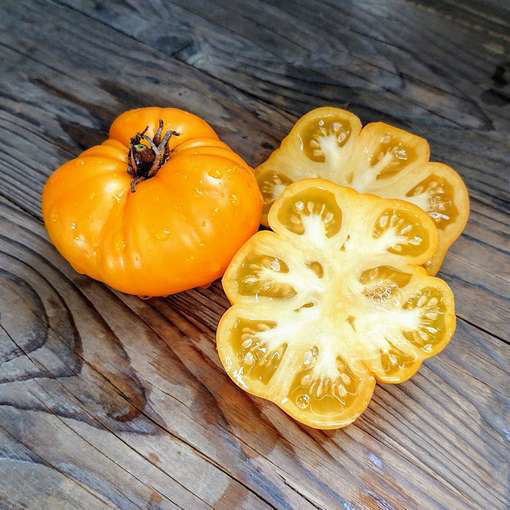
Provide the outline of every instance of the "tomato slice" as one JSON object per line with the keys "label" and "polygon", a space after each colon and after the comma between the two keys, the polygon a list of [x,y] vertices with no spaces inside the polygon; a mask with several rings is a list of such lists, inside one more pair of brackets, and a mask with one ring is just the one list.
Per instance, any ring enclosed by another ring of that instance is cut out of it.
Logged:
{"label": "tomato slice", "polygon": [[368,405],[376,382],[399,383],[413,375],[424,360],[443,349],[452,336],[455,328],[454,300],[451,290],[442,280],[428,275],[421,265],[436,251],[438,240],[433,220],[416,206],[406,202],[362,194],[322,179],[311,179],[291,184],[269,211],[269,223],[273,231],[262,231],[254,235],[235,256],[223,278],[224,289],[233,306],[225,313],[218,326],[217,345],[222,364],[235,383],[252,394],[271,400],[300,422],[310,426],[325,429],[342,427],[354,421]]}
{"label": "tomato slice", "polygon": [[267,225],[267,214],[272,204],[292,182],[307,178],[321,177],[362,192],[374,193],[384,197],[401,199],[416,204],[430,215],[439,231],[439,244],[436,252],[424,265],[431,275],[438,271],[449,247],[458,237],[464,228],[469,214],[469,199],[466,187],[460,176],[449,166],[439,163],[429,163],[429,146],[426,140],[408,132],[380,122],[368,124],[362,130],[360,120],[353,113],[337,108],[325,107],[313,110],[299,119],[279,148],[272,153],[268,160],[256,168],[257,180],[264,199],[264,212],[263,223]]}

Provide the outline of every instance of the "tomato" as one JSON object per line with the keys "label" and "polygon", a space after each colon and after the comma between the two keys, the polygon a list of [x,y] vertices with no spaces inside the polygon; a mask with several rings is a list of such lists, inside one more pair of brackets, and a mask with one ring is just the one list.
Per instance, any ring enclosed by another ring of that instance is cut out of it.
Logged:
{"label": "tomato", "polygon": [[419,206],[429,214],[439,231],[439,243],[437,252],[424,264],[430,274],[437,274],[448,249],[463,231],[469,215],[469,196],[463,180],[452,168],[444,164],[429,162],[429,145],[425,139],[381,122],[368,124],[362,129],[360,118],[349,112],[338,108],[322,107],[311,111],[299,119],[281,145],[266,161],[256,168],[256,174],[264,199],[264,212],[263,223],[267,224],[267,212],[274,201],[291,182],[306,178],[321,177],[362,192],[369,192],[385,197],[402,199]]}
{"label": "tomato", "polygon": [[52,242],[77,271],[101,281],[122,292],[145,296],[160,296],[207,284],[221,276],[236,251],[259,227],[262,201],[253,172],[240,157],[231,150],[205,121],[190,113],[178,109],[153,107],[128,111],[118,117],[111,126],[109,137],[103,144],[90,148],[55,171],[46,184],[43,196],[43,209],[45,224]]}
{"label": "tomato", "polygon": [[320,178],[291,183],[269,211],[268,221],[272,231],[259,231],[236,253],[223,278],[223,287],[233,306],[222,316],[217,333],[217,347],[222,364],[234,382],[249,393],[272,401],[301,423],[321,429],[339,428],[351,423],[362,413],[370,401],[376,381],[383,383],[399,383],[412,376],[424,360],[440,352],[450,340],[455,330],[454,296],[445,282],[428,274],[422,265],[437,249],[438,235],[432,219],[419,208],[407,202],[362,194]]}

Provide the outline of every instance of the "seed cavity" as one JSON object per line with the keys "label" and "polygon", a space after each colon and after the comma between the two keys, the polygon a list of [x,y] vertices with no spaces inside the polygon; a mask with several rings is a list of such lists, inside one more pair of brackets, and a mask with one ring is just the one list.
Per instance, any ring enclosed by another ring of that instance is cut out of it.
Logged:
{"label": "seed cavity", "polygon": [[324,274],[324,270],[322,265],[318,262],[315,261],[307,263],[307,267],[312,270],[319,279],[323,278]]}
{"label": "seed cavity", "polygon": [[420,314],[420,324],[415,330],[407,331],[403,331],[404,336],[412,343],[427,353],[432,352],[435,344],[443,338],[441,333],[445,327],[445,316],[444,318],[445,306],[442,296],[438,290],[430,287],[421,290],[404,304],[404,310],[418,310]]}
{"label": "seed cavity", "polygon": [[301,137],[304,142],[304,152],[307,157],[316,162],[325,162],[331,150],[339,151],[347,142],[351,134],[351,125],[347,120],[331,118],[327,118],[312,122],[302,131]]}
{"label": "seed cavity", "polygon": [[459,213],[454,201],[454,191],[452,186],[445,178],[432,174],[408,192],[406,196],[410,198],[412,202],[419,206],[426,211],[433,220],[438,228],[443,229],[448,225],[455,221]]}
{"label": "seed cavity", "polygon": [[326,190],[312,188],[287,198],[279,210],[278,215],[279,221],[295,234],[302,235],[306,233],[311,235],[315,238],[324,237],[329,238],[333,236],[340,230],[341,226],[342,213],[338,205],[334,194]]}
{"label": "seed cavity", "polygon": [[266,215],[274,201],[281,196],[288,185],[293,181],[284,175],[274,171],[269,171],[258,178],[260,188],[263,198],[263,211]]}
{"label": "seed cavity", "polygon": [[383,239],[382,244],[389,252],[404,255],[416,255],[424,250],[425,234],[425,230],[418,220],[404,210],[394,209],[386,209],[379,217],[374,226],[372,234],[375,239]]}
{"label": "seed cavity", "polygon": [[239,269],[238,278],[240,282],[239,289],[240,295],[261,296],[275,298],[289,298],[296,295],[296,291],[290,284],[278,279],[278,274],[285,274],[289,272],[289,268],[283,260],[272,255],[254,255],[246,259]]}

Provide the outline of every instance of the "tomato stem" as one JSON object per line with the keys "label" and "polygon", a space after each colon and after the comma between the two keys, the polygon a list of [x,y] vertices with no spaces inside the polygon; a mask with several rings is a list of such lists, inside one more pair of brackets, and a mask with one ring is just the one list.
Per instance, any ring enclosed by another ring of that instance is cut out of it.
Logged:
{"label": "tomato stem", "polygon": [[130,147],[128,157],[128,172],[133,178],[131,184],[131,191],[135,193],[137,183],[155,176],[161,167],[170,157],[171,152],[168,146],[168,143],[171,137],[181,135],[177,131],[169,130],[163,135],[163,121],[160,119],[158,130],[152,138],[147,135],[148,125],[143,131],[136,134],[130,141]]}

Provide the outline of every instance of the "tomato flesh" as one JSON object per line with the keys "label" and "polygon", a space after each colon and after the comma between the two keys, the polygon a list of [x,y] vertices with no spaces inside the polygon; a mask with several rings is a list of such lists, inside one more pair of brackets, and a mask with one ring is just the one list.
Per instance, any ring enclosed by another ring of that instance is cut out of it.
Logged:
{"label": "tomato flesh", "polygon": [[394,383],[403,381],[415,373],[424,359],[440,351],[452,336],[455,322],[453,298],[450,289],[442,280],[429,276],[420,266],[437,248],[437,232],[430,217],[411,204],[364,195],[319,179],[293,183],[271,209],[268,219],[273,231],[259,232],[248,241],[234,258],[223,279],[224,289],[234,306],[227,311],[218,328],[217,341],[221,360],[232,379],[245,390],[274,402],[301,422],[319,428],[336,428],[352,422],[367,407],[376,381]]}
{"label": "tomato flesh", "polygon": [[279,148],[272,153],[269,159],[256,168],[257,180],[263,196],[263,223],[267,225],[267,215],[271,206],[291,183],[304,179],[320,177],[362,192],[369,192],[388,198],[397,198],[413,203],[428,213],[435,223],[439,231],[439,242],[435,254],[423,264],[431,275],[437,272],[449,247],[461,233],[466,223],[469,212],[469,200],[467,190],[460,176],[451,168],[443,164],[429,162],[429,147],[426,140],[408,132],[383,123],[370,123],[361,130],[361,122],[355,115],[342,109],[326,107],[313,110],[299,119]]}

